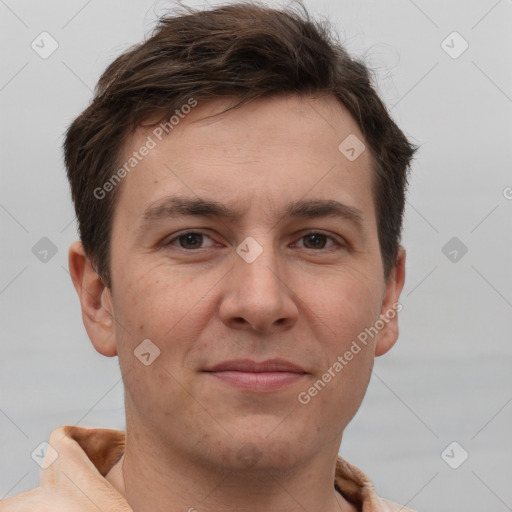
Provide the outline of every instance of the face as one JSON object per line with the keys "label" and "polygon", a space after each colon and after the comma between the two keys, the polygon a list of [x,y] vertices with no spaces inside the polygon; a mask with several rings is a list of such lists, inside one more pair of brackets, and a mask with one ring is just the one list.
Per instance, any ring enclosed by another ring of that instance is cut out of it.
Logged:
{"label": "face", "polygon": [[160,141],[152,128],[139,129],[126,143],[125,160],[152,138],[156,144],[123,180],[113,221],[111,256],[112,289],[102,291],[102,306],[113,316],[113,322],[85,322],[95,347],[106,355],[118,354],[126,392],[127,427],[164,442],[177,452],[208,464],[242,467],[250,462],[265,467],[288,466],[339,445],[343,430],[358,409],[367,388],[375,356],[386,352],[397,338],[396,306],[403,283],[403,252],[389,281],[384,280],[372,191],[371,156],[367,148],[354,161],[352,152],[340,152],[339,143],[354,135],[364,143],[364,137],[348,112],[332,98],[313,99],[292,96],[259,100],[214,118],[204,119],[227,108],[227,101],[215,100],[195,107]]}

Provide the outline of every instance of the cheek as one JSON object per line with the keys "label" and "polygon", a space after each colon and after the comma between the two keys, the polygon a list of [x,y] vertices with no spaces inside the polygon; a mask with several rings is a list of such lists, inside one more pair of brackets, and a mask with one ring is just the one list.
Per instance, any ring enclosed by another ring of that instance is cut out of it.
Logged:
{"label": "cheek", "polygon": [[310,296],[309,306],[321,323],[319,327],[323,333],[316,350],[323,350],[322,366],[312,383],[314,387],[304,391],[311,396],[311,405],[318,410],[318,414],[329,416],[329,421],[320,421],[324,425],[345,425],[355,414],[365,394],[373,368],[375,340],[365,335],[365,330],[373,325],[379,314],[381,289],[368,284],[368,279],[358,274],[351,272],[330,281],[328,287]]}
{"label": "cheek", "polygon": [[339,395],[341,401],[345,401],[344,393],[346,389],[350,389],[349,395],[353,398],[357,395],[356,390],[364,388],[367,384],[374,358],[374,340],[365,336],[365,330],[375,322],[375,312],[378,306],[374,298],[366,296],[359,297],[354,294],[343,294],[338,300],[330,302],[328,314],[332,320],[330,327],[332,331],[325,348],[328,358],[326,372],[330,370],[329,376],[326,377],[332,385],[333,391]]}
{"label": "cheek", "polygon": [[191,307],[193,298],[184,286],[181,279],[172,275],[169,269],[165,270],[160,266],[151,268],[143,272],[125,266],[125,271],[118,284],[117,292],[118,298],[116,311],[118,318],[132,335],[138,333],[147,335],[160,336],[179,322]]}
{"label": "cheek", "polygon": [[[116,336],[120,364],[124,378],[125,391],[132,409],[137,410],[139,415],[152,419],[156,425],[164,418],[169,417],[177,410],[183,411],[188,410],[190,415],[195,417],[201,413],[183,390],[190,387],[183,372],[184,363],[198,336],[203,327],[200,323],[202,305],[199,299],[203,294],[196,287],[196,294],[183,292],[189,285],[181,279],[170,279],[171,272],[161,266],[139,274],[126,267],[125,274],[118,279],[116,314]],[[144,353],[150,353],[144,361]]]}
{"label": "cheek", "polygon": [[[124,355],[124,360],[129,363],[135,349],[146,339],[151,340],[160,350],[159,360],[171,371],[177,371],[184,363],[187,354],[199,338],[211,313],[205,309],[209,307],[209,301],[204,298],[205,293],[213,286],[203,273],[194,278],[177,269],[171,269],[168,265],[160,264],[143,271],[126,266],[124,274],[117,280],[116,321],[116,336],[120,360]],[[212,277],[212,283],[217,281]]]}
{"label": "cheek", "polygon": [[333,340],[332,350],[341,350],[347,342],[356,338],[366,328],[373,324],[379,316],[383,289],[376,281],[372,282],[366,274],[349,270],[345,270],[325,281],[322,289],[317,289],[313,295],[309,294],[310,307],[326,326],[326,330],[332,334],[328,338]]}

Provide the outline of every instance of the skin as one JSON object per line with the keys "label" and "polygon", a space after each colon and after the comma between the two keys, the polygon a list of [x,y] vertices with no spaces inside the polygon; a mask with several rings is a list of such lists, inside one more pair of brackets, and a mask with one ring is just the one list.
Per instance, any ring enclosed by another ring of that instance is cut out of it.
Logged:
{"label": "skin", "polygon": [[[85,327],[96,350],[106,356],[118,355],[125,388],[127,445],[125,455],[106,477],[137,511],[303,511],[353,511],[358,510],[333,488],[335,462],[345,428],[359,408],[368,385],[375,357],[388,352],[398,337],[397,314],[307,405],[298,402],[298,394],[309,389],[366,328],[372,325],[398,301],[405,279],[405,251],[401,247],[392,274],[385,281],[378,239],[376,217],[371,191],[372,173],[370,151],[366,150],[354,161],[349,161],[337,148],[350,133],[365,141],[355,121],[334,98],[305,98],[292,95],[259,100],[214,118],[204,118],[225,109],[229,100],[213,100],[197,105],[123,180],[113,222],[111,253],[112,290],[105,287],[77,241],[69,249],[69,268],[80,299]],[[263,392],[235,387],[202,370],[231,359],[265,360],[278,357],[299,365],[306,373],[280,390]],[[165,218],[143,226],[142,215],[147,207],[171,193],[192,198],[214,199],[241,211],[238,220],[184,216]],[[277,218],[287,203],[304,199],[331,199],[361,210],[362,229],[344,218]],[[160,350],[160,356],[146,367],[133,353],[143,339],[150,339]],[[247,263],[235,250],[246,237],[253,237],[264,250],[252,263]],[[151,129],[140,127],[125,145],[125,157],[143,145]],[[193,247],[177,237],[190,228],[206,236]],[[324,235],[313,245],[305,235],[312,230]]]}

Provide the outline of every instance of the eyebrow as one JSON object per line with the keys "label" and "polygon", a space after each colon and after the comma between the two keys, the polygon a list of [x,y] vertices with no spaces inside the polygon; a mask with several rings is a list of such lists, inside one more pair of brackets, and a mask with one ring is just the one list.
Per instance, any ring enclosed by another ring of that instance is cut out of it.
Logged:
{"label": "eyebrow", "polygon": [[[191,198],[179,196],[168,196],[147,207],[142,216],[141,230],[147,224],[160,220],[182,216],[195,216],[209,218],[217,218],[229,221],[236,221],[242,217],[242,212],[217,201],[198,198]],[[334,217],[350,221],[362,232],[366,231],[363,214],[359,209],[333,200],[311,199],[288,203],[278,218],[278,222],[288,218],[303,218]]]}

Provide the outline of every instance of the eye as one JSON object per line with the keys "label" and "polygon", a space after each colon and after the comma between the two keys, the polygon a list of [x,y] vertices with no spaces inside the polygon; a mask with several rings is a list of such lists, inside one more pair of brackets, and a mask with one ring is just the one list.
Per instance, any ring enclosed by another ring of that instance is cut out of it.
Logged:
{"label": "eye", "polygon": [[[192,251],[213,246],[214,242],[209,236],[204,233],[197,231],[187,231],[189,232],[184,232],[163,243],[164,246],[174,246],[188,251]],[[344,245],[333,237],[317,231],[312,231],[305,234],[298,240],[305,242],[303,244],[303,248],[316,250],[331,249],[336,246],[342,247]],[[202,246],[205,240],[210,240],[210,244],[206,246]],[[329,241],[331,242],[329,246]]]}
{"label": "eye", "polygon": [[[322,233],[313,231],[302,236],[300,240],[304,241],[304,245],[306,249],[327,249],[332,247],[336,245],[341,246],[342,244],[332,237]],[[326,240],[330,240],[334,243],[326,248]]]}
{"label": "eye", "polygon": [[195,231],[190,231],[178,235],[163,244],[166,246],[175,246],[177,241],[182,249],[193,250],[202,248],[202,242],[206,239],[212,240],[210,237],[203,233]]}

